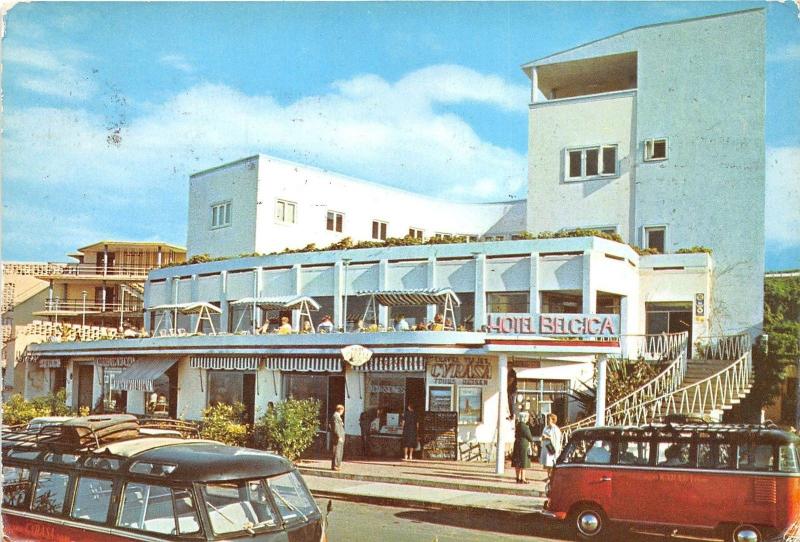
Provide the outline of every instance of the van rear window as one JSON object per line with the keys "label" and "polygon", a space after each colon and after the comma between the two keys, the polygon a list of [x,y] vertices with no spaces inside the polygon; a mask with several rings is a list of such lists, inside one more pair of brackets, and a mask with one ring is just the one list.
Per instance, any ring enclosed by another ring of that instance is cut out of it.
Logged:
{"label": "van rear window", "polygon": [[791,444],[780,446],[779,453],[779,470],[782,472],[791,472],[793,473],[800,472],[800,454],[795,446]]}

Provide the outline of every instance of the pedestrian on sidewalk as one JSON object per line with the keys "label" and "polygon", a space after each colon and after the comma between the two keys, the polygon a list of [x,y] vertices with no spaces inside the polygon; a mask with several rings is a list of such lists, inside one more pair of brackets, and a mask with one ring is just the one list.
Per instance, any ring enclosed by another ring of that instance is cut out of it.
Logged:
{"label": "pedestrian on sidewalk", "polygon": [[529,482],[526,478],[525,469],[531,467],[530,456],[530,451],[534,440],[528,425],[530,417],[528,411],[522,411],[517,414],[515,430],[515,439],[512,454],[512,465],[516,471],[516,483],[528,484]]}
{"label": "pedestrian on sidewalk", "polygon": [[329,428],[331,433],[332,445],[332,470],[336,471],[340,470],[343,458],[345,435],[344,423],[342,417],[345,409],[342,404],[337,405],[329,423]]}
{"label": "pedestrian on sidewalk", "polygon": [[364,411],[360,414],[359,421],[360,429],[361,433],[362,445],[362,454],[365,458],[370,455],[369,444],[369,439],[371,420],[368,411]]}
{"label": "pedestrian on sidewalk", "polygon": [[414,410],[414,406],[412,403],[408,403],[407,408],[404,414],[402,424],[402,443],[404,451],[404,460],[413,461],[413,454],[417,445],[418,423],[417,416]]}
{"label": "pedestrian on sidewalk", "polygon": [[547,418],[548,422],[542,432],[542,445],[540,459],[541,464],[546,470],[548,474],[548,481],[551,477],[553,468],[561,450],[562,438],[561,432],[557,424],[558,418],[556,414],[550,413]]}

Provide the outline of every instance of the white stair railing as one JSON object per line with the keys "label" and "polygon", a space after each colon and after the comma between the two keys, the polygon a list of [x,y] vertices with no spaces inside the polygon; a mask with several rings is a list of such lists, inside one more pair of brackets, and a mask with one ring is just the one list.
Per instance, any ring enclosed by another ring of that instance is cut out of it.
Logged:
{"label": "white stair railing", "polygon": [[[646,335],[635,335],[623,336],[620,341],[623,346],[623,357],[630,359],[637,359],[671,361],[664,370],[655,377],[639,388],[614,402],[606,408],[606,423],[609,424],[611,419],[616,419],[620,414],[654,398],[678,390],[683,383],[687,365],[688,347],[688,332],[672,334]],[[576,429],[595,425],[597,415],[593,415],[561,428],[564,439],[568,439],[570,432]]]}

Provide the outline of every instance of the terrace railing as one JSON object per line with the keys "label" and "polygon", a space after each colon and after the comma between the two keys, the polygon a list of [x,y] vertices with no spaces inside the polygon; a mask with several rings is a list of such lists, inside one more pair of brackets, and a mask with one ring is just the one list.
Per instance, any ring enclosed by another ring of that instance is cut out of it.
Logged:
{"label": "terrace railing", "polygon": [[[687,367],[688,343],[688,332],[672,334],[646,335],[634,335],[624,336],[620,339],[623,346],[623,357],[630,359],[644,359],[648,361],[665,361],[669,364],[655,377],[642,386],[625,396],[617,400],[607,407],[605,412],[606,424],[618,418],[628,411],[656,397],[673,392],[679,389],[683,382]],[[562,428],[562,434],[566,440],[574,429],[596,425],[596,414]]]}
{"label": "terrace railing", "polygon": [[109,302],[103,303],[95,300],[85,302],[81,299],[54,299],[45,301],[43,310],[52,312],[65,311],[82,313],[115,312],[135,313],[143,311],[143,305],[141,301],[135,299],[130,301],[126,300],[124,304],[120,302]]}
{"label": "terrace railing", "polygon": [[148,272],[154,268],[154,266],[131,265],[113,265],[105,266],[101,263],[84,263],[82,264],[62,264],[54,265],[50,268],[46,269],[43,275],[83,277],[109,276],[116,277],[122,277],[142,279],[146,278]]}

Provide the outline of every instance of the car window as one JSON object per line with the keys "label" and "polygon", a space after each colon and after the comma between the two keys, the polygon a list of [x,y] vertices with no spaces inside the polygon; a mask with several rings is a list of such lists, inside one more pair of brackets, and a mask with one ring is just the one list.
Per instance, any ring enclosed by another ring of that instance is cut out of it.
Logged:
{"label": "car window", "polygon": [[243,482],[230,482],[205,484],[202,490],[208,516],[214,533],[218,535],[244,531],[252,529],[273,527],[277,525],[276,517],[267,497],[267,489],[262,479]]}
{"label": "car window", "polygon": [[744,443],[739,445],[739,451],[738,462],[740,470],[773,471],[774,463],[773,446],[768,444]]}
{"label": "car window", "polygon": [[587,452],[585,458],[585,463],[590,464],[609,464],[611,459],[611,442],[606,440],[597,440],[590,443],[590,447]]}
{"label": "car window", "polygon": [[798,454],[798,448],[790,444],[786,445],[780,446],[779,453],[779,470],[782,472],[800,472],[800,454]]}
{"label": "car window", "polygon": [[117,522],[117,526],[146,531],[165,534],[176,534],[177,530],[171,492],[167,487],[136,482],[127,484],[123,493],[121,510]]}
{"label": "car window", "polygon": [[185,489],[173,489],[173,494],[176,514],[179,530],[179,534],[188,534],[195,533],[200,531],[200,526],[193,498],[189,490]]}
{"label": "car window", "polygon": [[658,466],[673,467],[684,467],[689,465],[689,460],[690,444],[687,442],[666,441],[657,443],[657,456],[656,461]]}
{"label": "car window", "polygon": [[44,514],[58,515],[63,513],[64,504],[69,480],[69,475],[60,473],[45,471],[40,471],[38,477],[31,507],[33,511],[40,512]]}
{"label": "car window", "polygon": [[298,518],[303,519],[317,510],[315,502],[296,472],[291,472],[286,474],[268,479],[267,482],[272,493],[276,504],[282,517],[287,521]]}
{"label": "car window", "polygon": [[30,473],[29,469],[15,466],[3,466],[2,470],[3,474],[3,506],[11,508],[16,508],[21,507],[24,503],[30,490]]}
{"label": "car window", "polygon": [[697,449],[698,461],[698,467],[708,469],[725,469],[733,467],[732,461],[735,456],[733,449],[733,445],[728,443],[710,442],[700,442]]}
{"label": "car window", "polygon": [[584,463],[587,452],[590,448],[591,444],[586,441],[579,439],[573,439],[569,443],[563,456],[562,463]]}
{"label": "car window", "polygon": [[646,441],[642,441],[620,440],[619,446],[618,464],[625,465],[648,465],[650,456],[650,443]]}
{"label": "car window", "polygon": [[72,518],[101,523],[106,521],[111,500],[113,485],[112,481],[108,480],[90,477],[81,477],[78,481],[75,494],[72,511]]}

